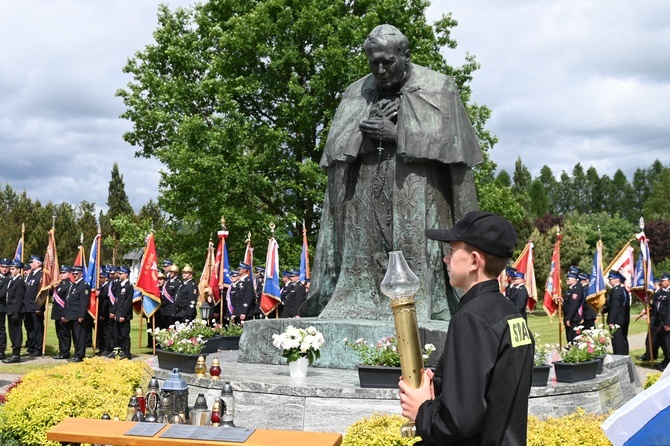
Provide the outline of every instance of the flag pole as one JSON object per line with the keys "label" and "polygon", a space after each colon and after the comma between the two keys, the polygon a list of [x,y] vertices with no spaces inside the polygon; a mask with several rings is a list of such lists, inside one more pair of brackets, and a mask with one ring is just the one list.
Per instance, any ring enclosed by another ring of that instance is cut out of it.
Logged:
{"label": "flag pole", "polygon": [[22,247],[21,251],[21,255],[20,260],[22,264],[24,259],[25,243],[25,223],[26,222],[22,223],[21,238],[21,247]]}
{"label": "flag pole", "polygon": [[[153,352],[152,352],[155,357],[156,354],[156,340],[155,336],[152,336],[152,346]],[[152,322],[152,333],[155,332],[155,314],[152,314],[152,318],[151,316]]]}
{"label": "flag pole", "polygon": [[[47,331],[48,323],[44,323],[43,335],[42,352],[42,356],[44,356],[46,348]],[[49,301],[48,296],[45,302],[45,307],[44,316],[46,320],[49,313]],[[55,224],[56,216],[55,212],[52,216],[52,227],[51,231],[54,238],[55,238]],[[23,236],[24,227],[22,227],[22,238]],[[22,249],[22,253],[23,251],[26,249]],[[51,260],[53,260],[53,256],[52,258]],[[44,270],[42,273],[44,274]]]}
{"label": "flag pole", "polygon": [[96,245],[95,272],[94,271],[95,277],[96,294],[95,311],[94,323],[93,340],[93,352],[95,356],[97,345],[98,332],[99,326],[99,297],[96,290],[100,288],[100,261],[99,263],[100,253],[101,227],[102,226],[98,225],[96,239]]}
{"label": "flag pole", "polygon": [[650,253],[648,249],[648,241],[644,233],[644,218],[640,216],[639,222],[639,226],[644,238],[643,264],[643,272],[644,276],[643,283],[643,291],[646,298],[644,299],[645,305],[645,311],[648,317],[646,318],[648,341],[651,365],[653,369],[655,359],[653,354],[652,341],[651,321],[649,315],[650,310],[648,301],[647,292],[649,283],[648,282],[648,265]]}
{"label": "flag pole", "polygon": [[221,230],[224,231],[223,238],[222,253],[221,260],[218,273],[219,281],[217,285],[219,288],[220,297],[219,304],[219,313],[220,325],[223,326],[224,314],[224,301],[226,297],[223,292],[225,288],[224,284],[225,282],[225,264],[224,253],[226,249],[226,238],[225,233],[226,229],[225,222],[225,216],[222,215],[221,220]]}

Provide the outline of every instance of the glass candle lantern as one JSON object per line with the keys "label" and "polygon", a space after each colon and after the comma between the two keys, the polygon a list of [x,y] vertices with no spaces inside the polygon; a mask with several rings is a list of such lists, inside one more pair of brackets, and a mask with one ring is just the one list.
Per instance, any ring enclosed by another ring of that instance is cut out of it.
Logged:
{"label": "glass candle lantern", "polygon": [[190,420],[192,425],[199,426],[206,426],[209,417],[209,413],[207,409],[207,403],[204,394],[200,393],[197,397],[193,408],[190,412]]}
{"label": "glass candle lantern", "polygon": [[218,358],[214,358],[212,361],[212,364],[209,370],[210,374],[210,379],[215,380],[220,380],[221,370],[220,364]]}

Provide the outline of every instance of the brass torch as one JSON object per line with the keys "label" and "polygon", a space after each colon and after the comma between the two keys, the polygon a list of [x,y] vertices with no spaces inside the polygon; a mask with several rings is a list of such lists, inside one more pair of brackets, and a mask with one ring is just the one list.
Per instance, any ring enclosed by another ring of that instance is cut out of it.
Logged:
{"label": "brass torch", "polygon": [[[402,379],[410,386],[415,389],[421,386],[423,374],[423,360],[416,314],[416,302],[413,297],[420,285],[419,280],[409,267],[401,251],[391,251],[389,255],[388,267],[380,288],[383,294],[389,297],[391,301],[390,305],[393,313],[402,373]],[[415,424],[411,422],[401,428],[402,437],[415,437]]]}

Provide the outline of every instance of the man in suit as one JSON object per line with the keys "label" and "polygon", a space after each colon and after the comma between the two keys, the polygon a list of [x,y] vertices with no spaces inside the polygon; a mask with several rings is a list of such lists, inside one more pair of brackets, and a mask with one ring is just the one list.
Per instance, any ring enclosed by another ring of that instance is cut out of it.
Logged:
{"label": "man in suit", "polygon": [[583,295],[582,300],[582,311],[583,323],[584,329],[591,329],[595,328],[595,323],[597,318],[597,314],[593,307],[587,301],[589,285],[590,285],[590,275],[581,271],[578,275],[578,279],[579,279],[582,286]]}
{"label": "man in suit", "polygon": [[182,283],[179,274],[180,271],[178,266],[170,261],[170,265],[165,268],[167,272],[165,281],[161,289],[161,305],[158,312],[157,324],[159,328],[166,329],[174,322],[176,313],[175,304],[176,294]]}
{"label": "man in suit", "polygon": [[[114,330],[116,341],[116,347],[120,348],[121,352],[118,356],[122,359],[131,359],[130,346],[130,322],[133,317],[133,306],[134,288],[129,279],[130,270],[127,266],[116,267],[119,275],[118,282],[118,294],[115,304],[110,304],[110,317],[114,321]],[[113,284],[111,289],[115,288]]]}
{"label": "man in suit", "polygon": [[629,346],[627,337],[630,318],[630,294],[623,285],[626,279],[622,274],[615,270],[609,272],[608,279],[611,287],[607,301],[603,312],[607,314],[607,324],[611,327],[618,324],[619,328],[612,334],[612,344],[613,354],[618,355],[629,355]]}
{"label": "man in suit", "polygon": [[299,280],[300,271],[296,270],[292,270],[289,274],[289,278],[291,282],[291,288],[288,290],[286,300],[281,315],[282,318],[289,318],[297,316],[300,306],[305,302],[305,289],[303,285]]}
{"label": "man in suit", "polygon": [[71,341],[74,340],[75,354],[69,361],[72,362],[81,362],[85,356],[86,346],[88,335],[86,318],[90,295],[90,286],[83,279],[83,270],[81,266],[72,266],[72,273],[74,280],[67,295],[66,305],[63,318],[67,328],[68,335],[66,339],[68,353]]}
{"label": "man in suit", "polygon": [[109,288],[110,284],[109,279],[109,272],[107,268],[103,268],[100,272],[99,279],[100,277],[99,287],[97,295],[98,305],[98,316],[97,355],[102,356],[108,356],[112,351],[112,326],[109,319],[110,307]]}
{"label": "man in suit", "polygon": [[658,344],[664,355],[664,360],[654,367],[658,370],[664,371],[670,361],[669,351],[670,343],[670,274],[664,272],[660,277],[660,287],[656,295],[655,309],[654,318],[652,322],[652,330],[657,333]]}
{"label": "man in suit", "polygon": [[5,359],[5,353],[7,345],[7,333],[6,329],[7,323],[6,321],[7,317],[7,307],[6,302],[7,286],[11,277],[9,270],[11,263],[10,259],[2,258],[0,261],[0,360]]}
{"label": "man in suit", "polygon": [[23,341],[23,334],[22,325],[24,312],[23,307],[25,288],[24,280],[22,276],[23,270],[23,265],[18,259],[11,262],[9,270],[11,276],[7,286],[6,298],[8,322],[9,336],[12,346],[12,355],[8,358],[2,360],[3,363],[21,363],[20,356]]}
{"label": "man in suit", "polygon": [[30,271],[25,279],[24,310],[24,321],[27,337],[27,350],[26,354],[31,357],[35,357],[42,356],[44,328],[44,313],[45,307],[39,305],[36,301],[40,288],[42,277],[42,268],[43,258],[33,254],[29,259]]}
{"label": "man in suit", "polygon": [[70,328],[65,321],[65,309],[67,300],[72,283],[70,280],[71,268],[63,264],[60,268],[60,283],[56,286],[52,288],[52,296],[53,302],[52,304],[51,319],[54,320],[55,332],[58,340],[59,348],[59,353],[51,357],[58,360],[70,358]]}

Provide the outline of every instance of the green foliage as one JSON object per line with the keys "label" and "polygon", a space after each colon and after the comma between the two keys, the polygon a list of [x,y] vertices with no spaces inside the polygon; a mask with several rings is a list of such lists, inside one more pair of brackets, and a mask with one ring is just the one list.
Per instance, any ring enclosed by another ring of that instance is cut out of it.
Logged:
{"label": "green foliage", "polygon": [[662,172],[655,178],[649,198],[644,204],[643,214],[646,220],[670,219],[670,168],[664,168]]}
{"label": "green foliage", "polygon": [[[383,337],[375,343],[371,343],[362,338],[350,343],[346,337],[343,341],[345,345],[355,351],[359,356],[362,364],[371,366],[400,367],[400,355],[398,349],[398,345],[397,338],[393,336]],[[423,360],[425,364],[431,353],[435,351],[434,344],[426,344],[422,353]]]}
{"label": "green foliage", "polygon": [[470,55],[462,67],[449,67],[440,50],[457,46],[449,31],[457,22],[447,15],[431,26],[426,23],[425,10],[429,3],[423,0],[374,0],[363,2],[320,0],[212,0],[187,9],[170,10],[161,5],[153,43],[130,59],[124,69],[134,80],[118,93],[127,108],[122,117],[132,122],[133,127],[123,138],[138,149],[135,155],[156,158],[162,162],[159,205],[178,222],[199,228],[188,236],[178,238],[177,252],[190,251],[190,246],[205,246],[208,236],[224,214],[230,234],[228,250],[231,259],[242,258],[246,231],[251,231],[255,242],[269,237],[268,223],[276,223],[275,236],[289,265],[298,263],[303,218],[311,245],[315,245],[327,175],[318,167],[329,126],[344,88],[369,71],[362,47],[366,35],[379,23],[392,23],[409,36],[413,62],[450,74],[455,79],[484,149],[490,148],[496,141],[483,127],[491,112],[485,107],[469,103],[469,84],[478,65]]}
{"label": "green foliage", "polygon": [[660,378],[662,374],[659,372],[655,372],[647,375],[643,386],[643,389],[647,389],[657,382]]}
{"label": "green foliage", "polygon": [[225,325],[216,324],[214,328],[217,335],[224,336],[240,336],[243,331],[243,325],[230,323],[231,324]]}
{"label": "green foliage", "polygon": [[100,419],[103,413],[107,413],[113,418],[125,419],[128,401],[136,388],[147,384],[151,375],[148,366],[141,362],[102,359],[94,358],[53,368],[47,371],[39,370],[24,375],[21,383],[7,395],[7,402],[0,411],[0,438],[3,444],[18,444],[26,446],[58,445],[60,443],[47,441],[45,432],[67,417],[95,418]]}
{"label": "green foliage", "polygon": [[349,426],[343,439],[342,446],[410,446],[421,440],[420,437],[408,438],[401,437],[400,432],[401,427],[409,422],[407,419],[399,415],[381,414],[376,413],[368,418],[364,418]]}
{"label": "green foliage", "polygon": [[558,418],[549,418],[545,420],[541,420],[533,416],[528,416],[528,433],[527,446],[559,446],[568,445],[591,446],[611,446],[611,442],[607,438],[600,426],[608,416],[607,414],[593,415],[595,414],[587,414],[583,409],[578,408],[576,412],[566,416]]}

